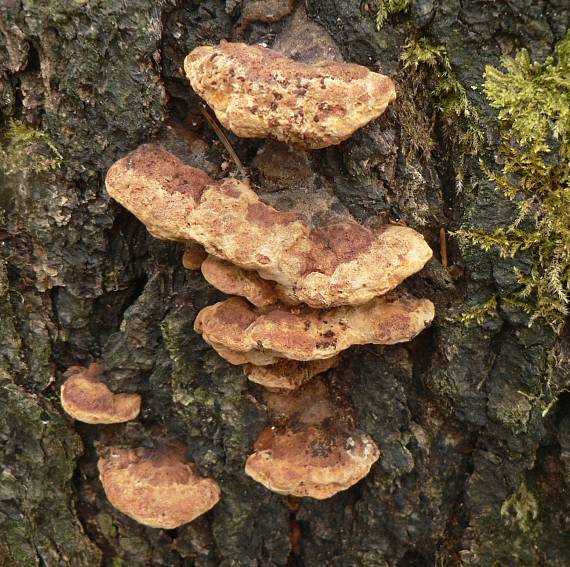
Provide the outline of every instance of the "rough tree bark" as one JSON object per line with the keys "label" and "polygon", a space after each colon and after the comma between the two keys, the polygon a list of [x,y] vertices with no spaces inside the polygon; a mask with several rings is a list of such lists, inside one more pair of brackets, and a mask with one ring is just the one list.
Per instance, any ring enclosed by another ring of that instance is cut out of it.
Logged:
{"label": "rough tree bark", "polygon": [[[478,156],[464,155],[452,146],[427,86],[406,110],[401,102],[341,146],[313,153],[309,164],[317,180],[361,221],[396,206],[405,222],[424,233],[437,256],[408,286],[436,303],[437,321],[411,344],[386,348],[368,346],[349,350],[334,378],[347,383],[360,426],[381,446],[382,458],[363,483],[326,501],[303,500],[297,510],[244,475],[244,460],[267,418],[256,387],[246,382],[240,370],[223,362],[191,329],[197,310],[221,297],[196,273],[183,270],[180,245],[155,240],[105,193],[103,179],[110,164],[141,143],[162,137],[168,124],[192,126],[210,145],[209,161],[220,164],[224,151],[211,130],[201,121],[198,103],[181,71],[183,56],[197,45],[229,39],[272,44],[291,23],[291,15],[273,23],[239,22],[240,12],[264,5],[246,0],[4,0],[0,5],[0,107],[6,125],[11,117],[47,132],[64,158],[61,168],[37,173],[26,167],[1,177],[3,217],[0,299],[0,564],[5,566],[280,565],[334,566],[563,565],[570,564],[570,397],[562,392],[545,416],[539,402],[520,393],[540,391],[552,346],[564,341],[539,322],[528,328],[524,316],[504,310],[481,326],[456,322],[467,300],[483,301],[512,278],[512,262],[476,249],[461,250],[449,239],[451,273],[439,263],[439,230],[457,228],[467,219],[487,228],[502,225],[514,212],[479,171],[479,158],[493,167],[497,138],[496,117],[480,91],[484,67],[525,46],[538,61],[550,54],[569,24],[567,0],[413,0],[409,9],[391,17],[377,32],[371,0],[305,0],[306,16],[331,36],[345,59],[396,77],[401,95],[411,86],[399,60],[407,42],[420,36],[445,46],[454,71],[480,114],[485,143]],[[105,499],[96,472],[97,448],[110,444],[147,445],[160,436],[184,440],[202,471],[220,481],[224,498],[214,510],[191,524],[172,531],[144,528],[113,509]],[[120,426],[93,427],[73,422],[63,414],[57,397],[63,371],[69,366],[101,359],[111,388],[142,393],[145,407],[138,421]],[[263,142],[231,139],[248,167]],[[414,148],[414,131],[427,123],[430,152]],[[458,192],[455,180],[459,167],[464,170],[463,190]],[[569,379],[562,366],[558,390]],[[294,546],[290,534],[299,527],[301,536]]]}

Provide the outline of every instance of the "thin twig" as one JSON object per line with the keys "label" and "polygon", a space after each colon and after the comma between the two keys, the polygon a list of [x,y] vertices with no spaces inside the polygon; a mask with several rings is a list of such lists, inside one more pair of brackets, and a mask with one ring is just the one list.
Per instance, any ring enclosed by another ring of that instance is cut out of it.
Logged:
{"label": "thin twig", "polygon": [[232,159],[238,168],[240,173],[244,177],[248,176],[247,175],[246,171],[237,154],[233,148],[228,138],[212,116],[210,114],[204,105],[200,105],[200,109],[205,118],[216,134],[226,149]]}
{"label": "thin twig", "polygon": [[440,248],[441,260],[443,267],[448,268],[447,240],[446,242],[446,231],[444,227],[440,227]]}

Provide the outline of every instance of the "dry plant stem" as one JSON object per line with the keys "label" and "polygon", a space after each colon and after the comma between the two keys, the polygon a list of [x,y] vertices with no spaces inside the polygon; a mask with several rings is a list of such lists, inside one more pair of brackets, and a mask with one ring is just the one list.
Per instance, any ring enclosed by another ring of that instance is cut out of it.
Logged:
{"label": "dry plant stem", "polygon": [[240,174],[243,178],[247,178],[247,173],[242,163],[229,140],[223,131],[218,125],[215,120],[210,114],[205,105],[201,103],[200,110],[203,115],[218,137],[226,149],[239,170]]}
{"label": "dry plant stem", "polygon": [[444,227],[440,227],[440,250],[442,266],[446,268],[448,267],[447,241],[446,236],[446,231]]}

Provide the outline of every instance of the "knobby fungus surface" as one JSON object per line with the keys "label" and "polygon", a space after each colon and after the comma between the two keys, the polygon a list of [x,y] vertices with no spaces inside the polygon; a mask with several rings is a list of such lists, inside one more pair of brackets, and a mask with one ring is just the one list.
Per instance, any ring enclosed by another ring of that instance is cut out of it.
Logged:
{"label": "knobby fungus surface", "polygon": [[67,378],[60,390],[60,396],[62,407],[70,416],[79,421],[90,424],[112,424],[126,422],[134,419],[139,415],[141,404],[141,396],[137,394],[122,393],[114,394],[100,379],[103,369],[102,364],[94,363],[88,367],[74,366],[69,368],[65,374]]}
{"label": "knobby fungus surface", "polygon": [[353,345],[370,343],[388,345],[411,340],[432,322],[434,315],[434,306],[429,300],[415,298],[405,295],[392,295],[378,297],[363,305],[337,307],[324,310],[316,310],[304,307],[286,307],[280,306],[267,310],[256,309],[242,298],[232,298],[205,308],[197,316],[194,329],[223,357],[230,353],[234,364],[247,363],[258,365],[274,364],[283,358],[300,361],[307,361],[330,358]]}
{"label": "knobby fungus surface", "polygon": [[144,145],[113,165],[107,174],[106,183],[109,194],[138,217],[155,237],[170,240],[199,242],[210,254],[247,270],[255,270],[263,278],[277,282],[277,293],[291,303],[303,303],[316,308],[364,303],[393,289],[409,276],[420,270],[432,256],[432,251],[420,234],[408,227],[387,225],[373,231],[352,221],[343,221],[312,230],[294,215],[278,211],[262,202],[247,182],[231,179],[213,181],[201,170],[184,164],[176,157],[157,146]]}
{"label": "knobby fungus surface", "polygon": [[98,463],[100,478],[107,497],[113,506],[138,522],[151,527],[172,529],[192,521],[209,510],[219,501],[221,494],[219,486],[213,479],[203,478],[198,474],[196,465],[185,460],[185,447],[178,444],[170,444],[160,449],[154,450],[143,448],[131,449],[107,448]]}
{"label": "knobby fungus surface", "polygon": [[355,131],[382,114],[390,103],[396,98],[394,85],[390,78],[358,65],[327,61],[314,64],[298,63],[268,48],[238,43],[223,42],[216,46],[199,46],[185,58],[184,67],[194,91],[212,107],[221,123],[242,138],[272,138],[306,149],[318,149],[337,144],[349,138]]}

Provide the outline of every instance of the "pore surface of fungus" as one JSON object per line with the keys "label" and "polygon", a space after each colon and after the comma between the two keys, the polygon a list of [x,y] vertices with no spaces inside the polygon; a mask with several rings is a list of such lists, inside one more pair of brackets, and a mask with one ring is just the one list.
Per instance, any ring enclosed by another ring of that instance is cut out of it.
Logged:
{"label": "pore surface of fungus", "polygon": [[195,329],[222,357],[228,351],[244,362],[232,362],[238,365],[247,362],[260,366],[273,364],[281,358],[304,361],[330,358],[353,345],[370,343],[388,345],[411,340],[432,322],[434,315],[434,307],[430,300],[403,295],[391,294],[387,296],[378,297],[364,305],[339,307],[322,310],[316,310],[305,307],[277,307],[266,310],[258,310],[241,298],[232,298],[202,309],[196,318]]}
{"label": "pore surface of fungus", "polygon": [[219,501],[221,493],[219,486],[214,480],[199,476],[195,465],[186,461],[184,447],[176,444],[172,444],[157,450],[143,448],[133,449],[109,448],[99,460],[98,465],[101,481],[108,499],[115,508],[142,524],[159,528],[172,529],[189,522],[208,511]]}
{"label": "pore surface of fungus", "polygon": [[216,46],[202,46],[195,49],[185,58],[184,67],[194,91],[212,107],[221,123],[242,138],[272,138],[306,149],[318,149],[340,143],[350,137],[355,131],[382,114],[390,102],[396,99],[395,87],[390,78],[358,65],[327,61],[314,64],[307,64],[296,62],[275,51],[259,46],[224,42]]}
{"label": "pore surface of fungus", "polygon": [[153,235],[160,239],[198,242],[211,254],[247,270],[255,270],[263,278],[277,282],[277,292],[291,303],[304,303],[316,308],[364,303],[393,289],[409,276],[421,269],[432,256],[432,251],[420,234],[408,227],[388,225],[375,230],[368,229],[353,221],[341,221],[313,230],[291,213],[280,212],[262,202],[247,182],[232,179],[213,181],[202,170],[183,164],[179,159],[157,146],[147,145],[139,148],[113,165],[107,174],[106,183],[109,194],[138,217]]}
{"label": "pore surface of fungus", "polygon": [[304,362],[284,359],[272,365],[264,366],[247,365],[244,370],[249,380],[259,384],[267,388],[288,390],[292,390],[296,389],[316,376],[321,374],[338,365],[338,358],[337,356],[326,359]]}
{"label": "pore surface of fungus", "polygon": [[135,419],[140,412],[141,402],[141,396],[137,394],[124,393],[114,394],[100,379],[103,368],[101,364],[95,363],[88,367],[74,366],[69,368],[65,374],[67,378],[60,390],[60,396],[62,407],[70,416],[79,421],[91,424],[110,424],[126,422]]}

